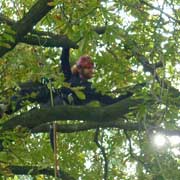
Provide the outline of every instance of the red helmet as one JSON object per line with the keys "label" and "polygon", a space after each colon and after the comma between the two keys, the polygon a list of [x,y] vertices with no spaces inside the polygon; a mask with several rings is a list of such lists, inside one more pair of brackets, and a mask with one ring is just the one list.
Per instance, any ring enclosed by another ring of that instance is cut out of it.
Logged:
{"label": "red helmet", "polygon": [[76,65],[77,63],[77,67],[91,68],[93,68],[93,66],[94,66],[92,61],[90,57],[91,56],[85,55],[83,56],[81,56],[77,62]]}

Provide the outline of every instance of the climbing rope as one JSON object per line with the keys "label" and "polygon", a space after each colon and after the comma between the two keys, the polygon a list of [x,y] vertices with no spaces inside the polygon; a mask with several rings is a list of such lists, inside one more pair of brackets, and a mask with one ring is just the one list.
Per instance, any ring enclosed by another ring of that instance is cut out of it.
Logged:
{"label": "climbing rope", "polygon": [[[57,129],[56,121],[54,121],[51,128],[53,128],[53,145],[54,161],[54,175],[55,179],[58,177],[60,177],[60,172],[59,174],[60,166],[59,168],[58,154],[57,156],[58,151],[57,140],[58,142]],[[49,87],[50,91],[51,107],[54,107],[53,94],[52,87],[52,83],[50,80],[50,89]]]}

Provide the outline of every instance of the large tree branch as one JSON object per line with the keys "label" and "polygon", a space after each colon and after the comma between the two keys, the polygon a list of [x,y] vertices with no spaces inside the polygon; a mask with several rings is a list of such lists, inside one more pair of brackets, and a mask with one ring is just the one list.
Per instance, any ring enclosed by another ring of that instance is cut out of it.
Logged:
{"label": "large tree branch", "polygon": [[[35,3],[29,11],[21,20],[14,24],[13,23],[12,29],[15,31],[15,35],[13,35],[14,39],[14,42],[8,42],[9,46],[10,44],[10,48],[0,46],[0,56],[1,57],[6,53],[11,50],[15,47],[17,43],[21,41],[21,37],[22,38],[29,32],[33,29],[34,25],[35,25],[55,6],[49,6],[48,4],[49,2],[53,2],[53,0],[38,0],[37,3]],[[11,23],[9,20],[9,24]],[[3,20],[8,20],[6,19],[5,19]]]}
{"label": "large tree branch", "polygon": [[[145,129],[144,124],[140,122],[136,123],[130,122],[124,122],[123,118],[119,120],[114,120],[106,122],[100,123],[102,122],[86,122],[74,124],[56,124],[57,130],[57,132],[64,133],[71,133],[97,129],[98,127],[105,128],[110,128],[123,130],[128,131],[144,131]],[[158,126],[147,125],[147,127],[150,131],[154,131],[154,132],[163,134],[167,136],[180,136],[180,130],[178,129],[172,129],[162,128]],[[32,133],[48,133],[49,131],[49,124],[43,124],[31,130]]]}
{"label": "large tree branch", "polygon": [[[78,48],[78,44],[77,46],[76,42],[71,41],[67,36],[63,35],[54,34],[49,32],[35,31],[34,29],[31,33],[21,38],[19,42],[25,43],[27,44],[40,46],[49,47],[63,47]],[[10,26],[15,26],[17,22],[10,19],[2,14],[0,14],[0,22],[5,23]]]}
{"label": "large tree branch", "polygon": [[[42,174],[52,176],[54,175],[54,169],[50,168],[42,168],[34,166],[7,166],[7,167],[13,174],[20,175],[37,175]],[[62,170],[60,170],[60,173],[62,180],[75,180],[75,178],[71,176],[67,173]]]}
{"label": "large tree branch", "polygon": [[[133,131],[135,130],[139,131],[143,131],[144,129],[143,125],[140,123],[136,123],[124,122],[123,119],[118,120],[114,120],[112,119],[111,121],[103,122],[86,122],[80,123],[74,124],[76,123],[70,124],[56,124],[57,130],[58,132],[63,133],[70,133],[84,131],[95,129],[99,127],[104,128],[116,128],[125,130],[129,131]],[[49,131],[49,124],[44,124],[34,128],[31,132],[34,133],[48,133]]]}
{"label": "large tree branch", "polygon": [[115,120],[122,117],[129,112],[133,110],[130,108],[132,108],[143,102],[143,100],[141,99],[137,99],[127,98],[125,99],[112,105],[101,107],[79,106],[70,106],[66,105],[58,106],[51,108],[44,108],[32,110],[26,113],[24,113],[11,119],[3,124],[2,127],[4,129],[11,129],[19,125],[26,127],[30,129],[34,128],[42,124],[44,124],[48,122],[52,122],[56,120],[85,120],[91,122],[93,121],[98,122],[104,122],[108,121]]}
{"label": "large tree branch", "polygon": [[[49,47],[65,47],[74,48],[74,49],[78,48],[78,47],[77,43],[71,40],[65,35],[60,35],[48,32],[37,31],[33,30],[32,32],[31,30],[31,34],[29,34],[23,37],[23,36],[21,37],[19,42],[22,42],[27,44],[40,46]],[[0,22],[8,24],[10,26],[16,26],[17,22],[10,19],[2,14],[0,14]],[[99,34],[103,34],[105,32],[106,28],[106,26],[101,26],[103,27],[93,27],[92,30]]]}
{"label": "large tree branch", "polygon": [[21,38],[21,42],[32,45],[42,46],[47,47],[55,47],[74,48],[74,49],[78,48],[78,45],[74,42],[70,40],[67,36],[63,35],[50,34],[47,32],[43,32],[34,31],[32,34],[24,36],[25,37]]}

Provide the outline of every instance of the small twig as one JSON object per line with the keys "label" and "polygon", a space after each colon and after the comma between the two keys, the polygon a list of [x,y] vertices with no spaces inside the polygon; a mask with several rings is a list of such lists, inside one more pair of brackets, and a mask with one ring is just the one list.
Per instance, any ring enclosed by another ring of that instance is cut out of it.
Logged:
{"label": "small twig", "polygon": [[138,157],[134,155],[132,145],[131,139],[128,133],[126,133],[128,132],[124,130],[124,133],[129,143],[129,152],[132,158],[139,162],[144,166],[145,163],[140,159]]}
{"label": "small twig", "polygon": [[171,19],[177,23],[180,24],[180,20],[177,19],[168,14],[161,9],[162,8],[156,7],[150,4],[143,0],[140,0],[140,2],[150,7],[159,11],[170,19]]}
{"label": "small twig", "polygon": [[99,149],[101,150],[102,155],[104,159],[104,164],[105,162],[104,167],[104,180],[108,180],[108,159],[106,154],[105,149],[102,145],[103,144],[100,144],[98,139],[99,133],[99,126],[96,130],[94,138],[94,141]]}

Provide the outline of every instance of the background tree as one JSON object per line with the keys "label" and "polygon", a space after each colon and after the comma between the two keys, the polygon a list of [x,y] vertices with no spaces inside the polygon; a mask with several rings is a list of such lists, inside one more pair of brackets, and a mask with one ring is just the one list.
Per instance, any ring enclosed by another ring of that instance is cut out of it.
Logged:
{"label": "background tree", "polygon": [[[4,114],[1,120],[1,131],[0,172],[2,179],[6,177],[10,179],[53,179],[53,153],[50,147],[48,134],[49,128],[49,123],[56,120],[58,124],[58,154],[60,166],[60,173],[63,180],[76,179],[88,180],[93,179],[127,179],[169,180],[179,179],[179,147],[177,143],[179,134],[180,86],[179,70],[180,66],[179,49],[179,32],[180,16],[178,0],[150,1],[137,0],[115,1],[105,1],[93,0],[89,1],[57,0],[1,0],[0,5],[0,90],[0,102],[9,104],[12,96],[18,93],[21,84],[31,80],[33,89],[33,84],[40,81],[42,77],[54,78],[53,86],[57,88],[68,85],[63,82],[64,78],[59,66],[59,59],[62,47],[71,48],[71,55],[70,59],[72,64],[83,54],[89,54],[95,62],[97,71],[93,79],[93,86],[102,93],[114,96],[123,94],[127,91],[132,91],[134,95],[113,105],[100,107],[97,102],[83,107],[67,106],[59,106],[30,110],[30,108],[39,106],[26,101],[23,102],[24,108],[15,113],[8,115]],[[165,142],[161,148],[154,145],[154,137],[161,132],[160,142]],[[79,97],[85,98],[79,90],[74,89]],[[176,136],[176,143],[173,144],[172,136]],[[31,93],[29,97],[36,97],[36,93]]]}

